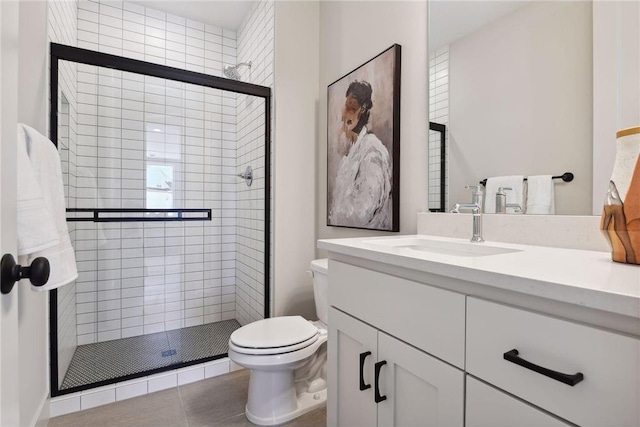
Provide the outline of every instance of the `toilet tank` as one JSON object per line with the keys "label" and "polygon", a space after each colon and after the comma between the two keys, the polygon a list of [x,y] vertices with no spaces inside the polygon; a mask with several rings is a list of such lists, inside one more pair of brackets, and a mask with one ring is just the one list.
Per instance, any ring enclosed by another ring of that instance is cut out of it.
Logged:
{"label": "toilet tank", "polygon": [[313,282],[314,296],[316,308],[316,313],[319,320],[325,324],[328,324],[328,259],[319,259],[311,261],[310,267],[313,275]]}

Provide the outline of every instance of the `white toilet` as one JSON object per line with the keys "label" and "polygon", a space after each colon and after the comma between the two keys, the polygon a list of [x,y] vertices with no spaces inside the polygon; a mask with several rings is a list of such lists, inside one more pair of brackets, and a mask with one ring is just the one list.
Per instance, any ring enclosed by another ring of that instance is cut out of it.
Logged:
{"label": "white toilet", "polygon": [[246,416],[252,423],[260,425],[274,425],[286,422],[325,404],[327,396],[326,381],[326,363],[327,319],[328,307],[327,294],[328,280],[327,275],[328,259],[320,259],[311,262],[316,310],[319,320],[311,323],[300,316],[275,317],[257,321],[242,327],[232,333],[229,342],[229,358],[237,364],[251,370]]}

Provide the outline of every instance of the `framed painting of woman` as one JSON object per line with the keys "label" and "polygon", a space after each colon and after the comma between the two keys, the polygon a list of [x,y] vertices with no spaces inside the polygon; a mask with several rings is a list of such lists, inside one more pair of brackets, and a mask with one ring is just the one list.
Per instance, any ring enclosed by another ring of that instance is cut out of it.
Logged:
{"label": "framed painting of woman", "polygon": [[400,75],[401,45],[394,45],[328,86],[327,117],[328,136],[327,153],[327,225],[386,231],[399,231],[399,199]]}

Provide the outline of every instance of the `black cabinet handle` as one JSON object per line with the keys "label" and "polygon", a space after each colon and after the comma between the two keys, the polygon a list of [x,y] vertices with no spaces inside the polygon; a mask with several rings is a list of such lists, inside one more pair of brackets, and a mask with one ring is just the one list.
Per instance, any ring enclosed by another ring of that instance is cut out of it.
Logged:
{"label": "black cabinet handle", "polygon": [[551,370],[532,363],[518,356],[520,354],[516,348],[503,354],[503,358],[508,361],[541,374],[568,385],[574,386],[584,379],[584,375],[579,372],[572,375]]}
{"label": "black cabinet handle", "polygon": [[369,351],[365,352],[364,352],[359,355],[359,385],[360,391],[362,391],[371,388],[371,384],[365,384],[364,379],[364,367],[365,359],[372,353]]}
{"label": "black cabinet handle", "polygon": [[379,385],[379,379],[380,373],[382,366],[386,365],[388,363],[385,361],[381,361],[374,364],[374,373],[375,371],[374,378],[375,384],[374,399],[375,403],[379,403],[387,399],[386,395],[381,396],[380,394]]}
{"label": "black cabinet handle", "polygon": [[40,287],[47,283],[50,273],[50,266],[49,262],[46,258],[42,257],[35,258],[29,267],[25,267],[16,264],[14,257],[10,254],[4,254],[0,261],[0,289],[2,294],[7,294],[12,290],[15,283],[24,278],[28,278],[33,286]]}

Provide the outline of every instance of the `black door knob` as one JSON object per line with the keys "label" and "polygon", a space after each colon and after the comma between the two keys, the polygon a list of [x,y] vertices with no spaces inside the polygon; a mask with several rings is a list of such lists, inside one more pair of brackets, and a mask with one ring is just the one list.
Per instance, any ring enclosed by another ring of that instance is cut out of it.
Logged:
{"label": "black door knob", "polygon": [[0,261],[0,286],[2,295],[10,292],[16,282],[24,278],[28,278],[33,285],[39,287],[47,283],[50,273],[50,265],[48,260],[43,257],[39,257],[33,260],[31,266],[25,267],[16,264],[14,257],[10,254],[5,254]]}

